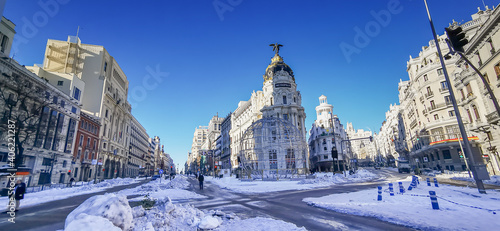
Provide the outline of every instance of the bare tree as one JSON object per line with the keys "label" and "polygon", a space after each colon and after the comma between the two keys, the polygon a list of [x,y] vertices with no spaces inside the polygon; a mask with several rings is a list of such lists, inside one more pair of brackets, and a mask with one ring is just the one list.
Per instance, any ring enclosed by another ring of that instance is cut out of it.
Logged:
{"label": "bare tree", "polygon": [[28,73],[23,73],[23,70],[11,63],[2,60],[0,64],[0,121],[1,119],[0,130],[1,140],[7,141],[7,137],[11,137],[12,131],[14,140],[8,139],[9,142],[14,142],[15,146],[15,154],[14,167],[16,168],[23,164],[24,154],[24,149],[26,145],[34,145],[36,136],[40,126],[44,123],[42,113],[49,104],[50,89],[44,81],[33,76]]}

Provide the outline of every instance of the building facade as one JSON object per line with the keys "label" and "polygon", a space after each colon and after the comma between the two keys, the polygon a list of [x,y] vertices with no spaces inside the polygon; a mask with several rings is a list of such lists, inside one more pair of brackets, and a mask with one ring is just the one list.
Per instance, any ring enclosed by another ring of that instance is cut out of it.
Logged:
{"label": "building facade", "polygon": [[71,176],[77,181],[88,181],[94,179],[96,173],[100,173],[97,165],[98,161],[99,145],[99,135],[100,125],[99,118],[93,116],[82,111],[80,112],[80,120],[77,127],[75,146],[73,150],[73,157],[71,163]]}
{"label": "building facade", "polygon": [[127,162],[127,166],[125,176],[130,177],[134,177],[145,174],[146,164],[148,158],[149,152],[149,148],[148,135],[145,128],[138,122],[136,118],[132,116],[131,125],[131,133],[129,143],[129,154]]}
{"label": "building facade", "polygon": [[[337,115],[333,115],[333,105],[328,104],[326,96],[322,95],[318,98],[320,103],[316,108],[316,119],[309,132],[309,139],[308,143],[310,156],[309,155],[311,171],[315,172],[332,171],[336,171],[346,169],[350,158],[348,157],[349,144],[346,142],[348,138],[346,132]],[[332,149],[336,149],[338,157],[336,161],[332,157]]]}

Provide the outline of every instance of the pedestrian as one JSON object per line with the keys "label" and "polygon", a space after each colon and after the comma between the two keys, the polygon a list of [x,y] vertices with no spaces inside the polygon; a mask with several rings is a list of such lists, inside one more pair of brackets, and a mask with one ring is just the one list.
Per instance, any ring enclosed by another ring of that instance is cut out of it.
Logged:
{"label": "pedestrian", "polygon": [[70,180],[70,187],[72,187],[74,180],[73,176]]}
{"label": "pedestrian", "polygon": [[[14,189],[14,191],[11,195],[10,193],[10,198],[9,202],[15,200],[15,211],[18,211],[19,209],[20,204],[20,200],[24,199],[24,195],[26,190],[26,184],[20,180],[18,180]],[[8,211],[10,211],[12,204],[9,203],[8,207]]]}
{"label": "pedestrian", "polygon": [[199,176],[199,178],[198,176],[200,190],[203,190],[203,185],[204,177],[201,173]]}

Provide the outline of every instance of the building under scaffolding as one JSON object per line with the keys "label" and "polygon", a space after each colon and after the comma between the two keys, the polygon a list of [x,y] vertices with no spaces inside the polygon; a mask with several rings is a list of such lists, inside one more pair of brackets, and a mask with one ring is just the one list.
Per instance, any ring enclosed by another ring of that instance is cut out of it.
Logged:
{"label": "building under scaffolding", "polygon": [[239,165],[241,169],[242,177],[251,178],[270,179],[289,178],[307,173],[308,159],[307,145],[301,132],[290,121],[274,117],[267,117],[254,122],[245,132],[241,140],[241,150],[238,157]]}

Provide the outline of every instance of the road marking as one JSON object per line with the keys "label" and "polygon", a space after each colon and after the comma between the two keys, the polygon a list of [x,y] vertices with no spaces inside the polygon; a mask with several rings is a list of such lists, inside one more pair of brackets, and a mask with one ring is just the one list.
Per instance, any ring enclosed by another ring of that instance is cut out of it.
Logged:
{"label": "road marking", "polygon": [[349,227],[341,223],[335,221],[318,218],[311,216],[304,216],[305,218],[314,220],[324,224],[326,224],[335,228],[335,230],[340,230],[344,231],[345,230],[349,230]]}
{"label": "road marking", "polygon": [[[51,212],[57,210],[65,209],[79,206],[77,205],[69,205],[71,206],[67,206],[56,208],[45,210],[39,210],[41,211],[25,214],[20,215],[16,214],[15,218],[17,219],[22,217],[26,217],[41,214],[39,213],[44,213]],[[3,220],[5,221],[0,221],[0,224],[10,222],[7,220]]]}

